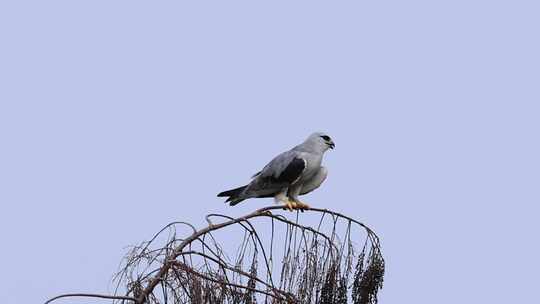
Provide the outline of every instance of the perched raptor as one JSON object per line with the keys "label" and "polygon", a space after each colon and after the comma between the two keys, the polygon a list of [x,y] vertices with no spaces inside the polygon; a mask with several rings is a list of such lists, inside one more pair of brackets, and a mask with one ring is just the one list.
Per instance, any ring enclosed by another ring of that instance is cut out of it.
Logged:
{"label": "perched raptor", "polygon": [[277,202],[284,203],[289,210],[296,208],[304,209],[309,207],[308,205],[299,201],[298,196],[308,193],[318,188],[327,177],[327,169],[321,165],[324,153],[329,149],[333,149],[335,145],[331,138],[326,134],[317,132],[311,135],[302,143],[294,148],[279,155],[271,161],[259,172],[254,175],[250,183],[241,187],[219,193],[217,197],[228,197],[226,202],[233,206],[247,199],[252,198],[274,197]]}

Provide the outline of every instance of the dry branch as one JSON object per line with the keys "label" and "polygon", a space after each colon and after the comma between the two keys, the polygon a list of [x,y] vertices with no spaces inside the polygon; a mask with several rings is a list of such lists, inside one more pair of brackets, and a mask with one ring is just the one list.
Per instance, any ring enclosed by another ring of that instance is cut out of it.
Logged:
{"label": "dry branch", "polygon": [[[186,222],[173,222],[161,229],[151,240],[133,248],[125,257],[120,272],[115,276],[116,286],[114,295],[78,294],[66,294],[50,299],[46,304],[60,298],[78,296],[110,299],[123,304],[144,304],[191,303],[195,304],[258,303],[346,304],[349,300],[356,304],[377,303],[377,294],[383,283],[384,264],[378,236],[369,228],[351,217],[325,209],[311,208],[305,213],[283,213],[296,215],[294,219],[273,212],[282,212],[282,207],[273,206],[262,208],[244,216],[233,218],[219,214],[207,215],[208,226],[199,230]],[[181,224],[193,230],[187,238],[178,238],[176,229]],[[313,221],[311,213],[319,214],[320,218],[310,225],[303,221]],[[159,239],[164,237],[168,230],[169,234],[163,245],[155,245]],[[234,246],[237,254],[232,259],[229,254]],[[228,231],[234,228],[240,231]]]}

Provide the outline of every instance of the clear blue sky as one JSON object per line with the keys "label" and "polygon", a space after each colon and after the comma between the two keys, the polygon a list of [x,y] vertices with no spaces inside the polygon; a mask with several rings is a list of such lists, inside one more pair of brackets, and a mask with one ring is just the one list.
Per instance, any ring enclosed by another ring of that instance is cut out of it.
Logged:
{"label": "clear blue sky", "polygon": [[37,303],[62,292],[105,292],[127,246],[145,240],[169,220],[184,220],[202,226],[206,212],[222,212],[238,216],[271,201],[250,201],[235,208],[226,207],[215,193],[244,182],[274,155],[295,145],[314,130],[327,131],[338,145],[324,160],[330,175],[323,187],[305,199],[308,203],[350,214],[374,228],[380,236],[387,263],[386,281],[380,303],[532,303],[538,300],[540,169],[540,88],[539,5],[537,1],[412,1],[150,1],[4,1],[0,3],[0,240],[0,303]]}

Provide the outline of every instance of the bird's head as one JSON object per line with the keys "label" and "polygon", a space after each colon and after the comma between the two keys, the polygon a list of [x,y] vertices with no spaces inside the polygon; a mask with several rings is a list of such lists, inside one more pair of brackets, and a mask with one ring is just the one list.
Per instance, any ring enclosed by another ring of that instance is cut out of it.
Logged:
{"label": "bird's head", "polygon": [[315,148],[323,152],[328,150],[329,149],[334,149],[335,145],[335,144],[331,138],[325,133],[319,132],[317,132],[312,134],[307,138],[306,143],[308,143]]}

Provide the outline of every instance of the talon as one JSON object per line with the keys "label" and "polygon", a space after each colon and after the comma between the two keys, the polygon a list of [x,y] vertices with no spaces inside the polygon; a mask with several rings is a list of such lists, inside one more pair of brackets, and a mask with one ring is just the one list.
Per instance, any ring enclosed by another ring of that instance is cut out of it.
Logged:
{"label": "talon", "polygon": [[296,203],[298,207],[299,208],[304,209],[308,209],[311,207],[308,204],[300,202],[299,200],[297,203],[296,201]]}
{"label": "talon", "polygon": [[292,201],[287,199],[285,202],[285,205],[288,210],[292,212],[293,210],[296,206],[296,204]]}

